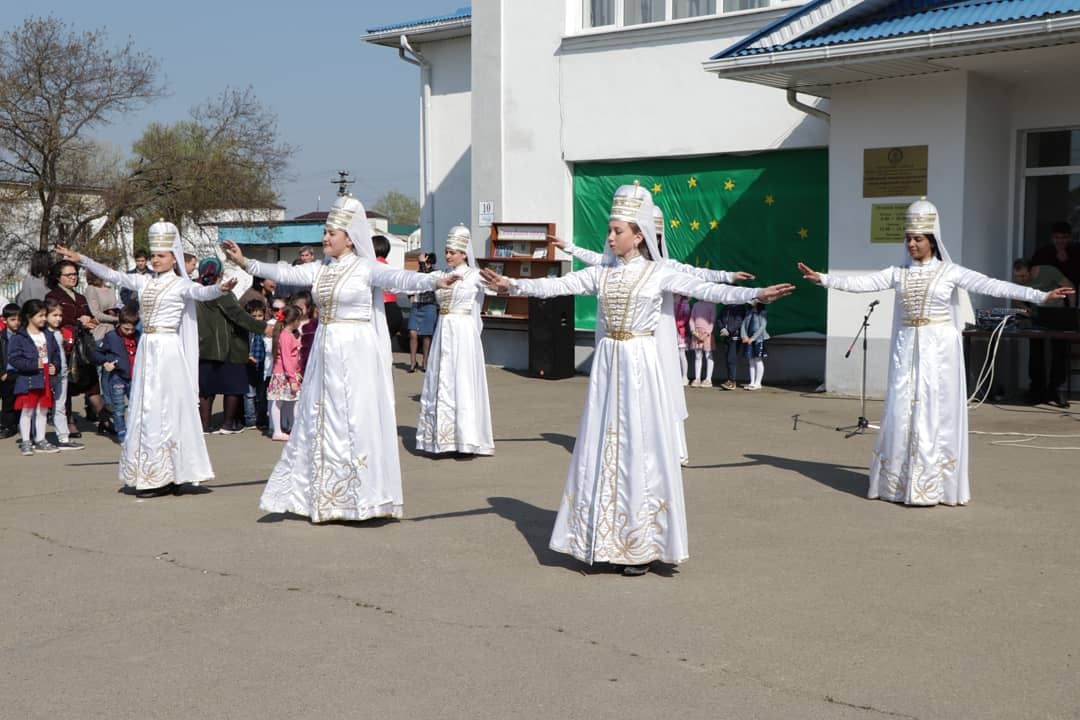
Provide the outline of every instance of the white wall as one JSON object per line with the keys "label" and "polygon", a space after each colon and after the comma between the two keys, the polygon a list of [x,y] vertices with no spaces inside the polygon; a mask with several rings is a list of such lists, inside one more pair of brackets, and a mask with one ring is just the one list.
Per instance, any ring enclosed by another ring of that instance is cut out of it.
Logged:
{"label": "white wall", "polygon": [[435,251],[441,258],[448,230],[456,224],[469,222],[471,204],[472,87],[471,70],[471,38],[465,37],[429,43],[418,44],[417,48],[431,64],[430,143],[430,165],[432,176],[434,237],[423,237],[423,247]]}
{"label": "white wall", "polygon": [[503,196],[503,82],[502,55],[505,42],[503,35],[503,0],[472,0],[472,56],[471,71],[472,103],[471,131],[473,139],[470,185],[472,205],[469,217],[474,251],[479,256],[486,255],[486,240],[489,229],[479,227],[478,202],[493,201],[497,220],[502,218]]}

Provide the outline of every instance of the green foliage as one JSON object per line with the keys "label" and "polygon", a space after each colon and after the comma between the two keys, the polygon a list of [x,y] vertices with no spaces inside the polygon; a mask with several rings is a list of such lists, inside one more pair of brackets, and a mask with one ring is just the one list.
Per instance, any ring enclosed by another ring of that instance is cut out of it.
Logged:
{"label": "green foliage", "polygon": [[371,209],[386,215],[389,223],[396,224],[415,225],[419,224],[421,209],[419,202],[406,194],[396,191],[388,191],[373,204]]}

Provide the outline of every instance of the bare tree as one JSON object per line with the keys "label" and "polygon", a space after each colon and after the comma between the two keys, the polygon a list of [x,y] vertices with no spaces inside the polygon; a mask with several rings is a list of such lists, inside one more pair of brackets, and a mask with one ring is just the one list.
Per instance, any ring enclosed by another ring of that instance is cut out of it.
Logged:
{"label": "bare tree", "polygon": [[74,177],[64,177],[75,168],[84,167],[92,146],[85,141],[85,134],[121,113],[132,111],[163,94],[158,79],[158,62],[135,48],[130,39],[121,47],[109,48],[104,30],[77,32],[55,17],[26,19],[20,28],[0,35],[0,172],[8,180],[27,183],[40,204],[38,247],[47,250],[56,226],[57,207],[65,188],[76,185]]}

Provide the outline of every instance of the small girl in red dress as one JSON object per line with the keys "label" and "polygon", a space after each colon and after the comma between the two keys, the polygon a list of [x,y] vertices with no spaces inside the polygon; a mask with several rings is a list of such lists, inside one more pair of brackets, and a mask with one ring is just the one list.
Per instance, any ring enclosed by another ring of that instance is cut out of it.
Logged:
{"label": "small girl in red dress", "polygon": [[[46,309],[44,301],[33,299],[26,302],[22,308],[23,328],[9,343],[8,363],[16,373],[14,392],[16,396],[15,407],[20,413],[21,454],[27,456],[37,453],[57,453],[60,449],[45,440],[45,434],[48,409],[54,406],[55,383],[59,380],[58,373],[61,366],[60,348],[51,332],[46,331]],[[32,427],[36,440],[31,440]]]}

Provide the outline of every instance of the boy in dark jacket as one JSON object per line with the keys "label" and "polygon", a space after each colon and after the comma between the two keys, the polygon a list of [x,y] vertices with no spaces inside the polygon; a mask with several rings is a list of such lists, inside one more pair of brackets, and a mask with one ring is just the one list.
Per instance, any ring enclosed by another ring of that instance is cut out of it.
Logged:
{"label": "boy in dark jacket", "polygon": [[98,352],[97,360],[104,370],[104,389],[112,411],[117,441],[122,443],[126,437],[126,414],[139,337],[136,328],[140,318],[133,307],[127,306],[121,310],[116,328],[105,335]]}
{"label": "boy in dark jacket", "polygon": [[6,439],[18,434],[18,415],[14,409],[15,396],[14,391],[15,373],[8,365],[8,348],[10,339],[19,332],[21,327],[20,308],[17,304],[9,303],[3,307],[0,328],[0,439]]}

